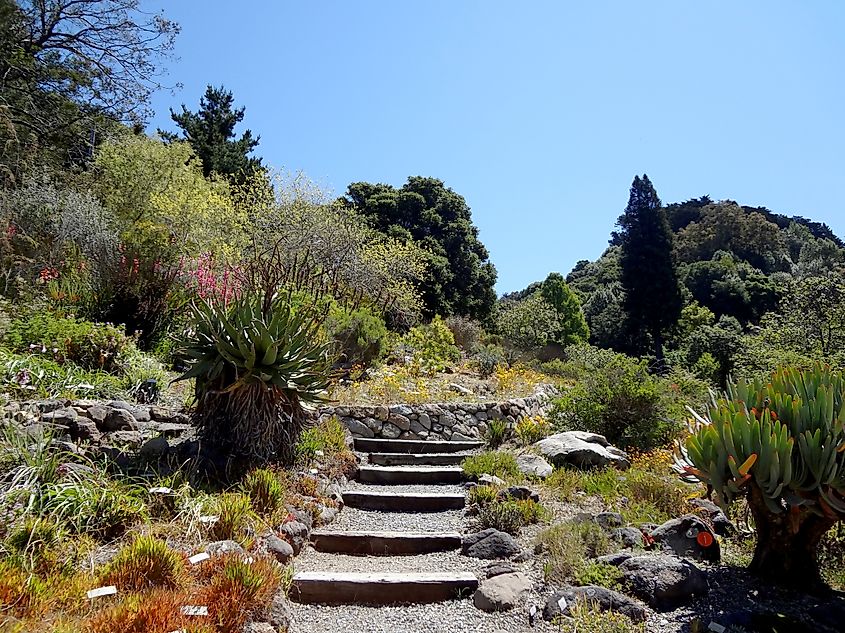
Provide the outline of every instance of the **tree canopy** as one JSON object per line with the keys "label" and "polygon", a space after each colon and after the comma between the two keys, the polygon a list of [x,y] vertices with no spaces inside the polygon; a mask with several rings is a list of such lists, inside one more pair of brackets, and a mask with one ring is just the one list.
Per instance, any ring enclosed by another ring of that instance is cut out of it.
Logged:
{"label": "tree canopy", "polygon": [[418,286],[422,296],[424,316],[430,317],[438,314],[442,316],[463,315],[485,322],[490,320],[496,299],[494,288],[496,272],[486,249],[479,239],[477,227],[472,223],[471,213],[465,199],[436,178],[410,177],[402,187],[397,189],[390,185],[361,182],[350,184],[342,201],[346,208],[358,212],[375,229],[389,236],[402,240],[413,240],[429,254],[427,274]]}
{"label": "tree canopy", "polygon": [[234,129],[245,117],[245,107],[234,108],[234,95],[222,86],[218,88],[209,85],[201,98],[198,111],[192,112],[183,104],[179,113],[171,109],[171,118],[181,130],[181,135],[165,131],[159,130],[159,134],[167,141],[186,140],[192,147],[202,164],[204,175],[218,174],[242,181],[251,174],[262,168],[261,159],[249,156],[259,143],[261,137],[253,137],[251,130],[247,129],[238,138]]}

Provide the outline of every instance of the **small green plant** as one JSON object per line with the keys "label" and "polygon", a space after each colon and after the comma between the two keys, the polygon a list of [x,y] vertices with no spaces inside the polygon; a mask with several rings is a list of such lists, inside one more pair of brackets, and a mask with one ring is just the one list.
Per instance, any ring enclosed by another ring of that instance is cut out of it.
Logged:
{"label": "small green plant", "polygon": [[497,499],[498,491],[496,487],[489,485],[478,485],[470,489],[468,495],[469,503],[481,507],[494,503]]}
{"label": "small green plant", "polygon": [[444,369],[448,366],[457,363],[460,359],[460,351],[455,344],[454,335],[440,316],[435,316],[430,323],[412,328],[404,338],[403,343],[412,351],[413,357],[412,363],[421,371],[427,373],[435,373]]}
{"label": "small green plant", "polygon": [[22,558],[25,562],[25,566],[29,569],[36,567],[45,557],[53,559],[57,549],[65,534],[64,528],[49,517],[26,516],[23,520],[11,530],[5,541],[6,547],[14,554]]}
{"label": "small green plant", "polygon": [[234,540],[242,543],[246,537],[246,528],[253,515],[250,497],[237,493],[223,493],[214,498],[212,502],[212,509],[218,520],[211,525],[211,537],[215,540]]}
{"label": "small green plant", "polygon": [[508,432],[509,431],[507,422],[502,419],[489,420],[486,439],[487,445],[492,448],[496,448],[502,445],[507,438]]}
{"label": "small green plant", "polygon": [[271,470],[262,468],[253,470],[247,475],[242,484],[242,490],[249,498],[256,513],[263,515],[269,515],[276,511],[284,502],[285,490],[277,474]]}
{"label": "small green plant", "polygon": [[525,446],[536,443],[551,434],[551,426],[547,420],[541,416],[536,416],[532,417],[525,417],[518,421],[515,428],[515,433],[521,445]]}
{"label": "small green plant", "polygon": [[522,509],[514,501],[507,501],[503,502],[495,502],[479,506],[478,519],[481,529],[493,528],[514,535],[518,535],[521,528],[524,524]]}
{"label": "small green plant", "polygon": [[575,581],[579,586],[591,585],[604,587],[610,589],[616,589],[620,586],[620,581],[623,575],[619,567],[593,561],[588,563],[575,573]]}
{"label": "small green plant", "polygon": [[499,345],[485,344],[479,344],[474,347],[471,357],[471,363],[481,378],[488,378],[494,374],[500,367],[507,364],[507,358],[505,350]]}
{"label": "small green plant", "polygon": [[138,591],[151,587],[161,587],[174,588],[180,586],[185,581],[186,569],[185,556],[179,552],[168,547],[164,541],[152,536],[139,536],[129,544],[123,547],[107,566],[102,575],[105,584],[112,584],[124,591]]}
{"label": "small green plant", "polygon": [[601,527],[592,522],[568,522],[555,525],[543,531],[538,537],[537,542],[546,556],[548,564],[544,566],[547,581],[562,583],[571,581],[589,558],[594,558],[610,552],[610,540]]}
{"label": "small green plant", "polygon": [[521,479],[521,474],[515,458],[511,453],[503,451],[489,451],[476,455],[468,457],[462,462],[462,468],[469,478],[477,478],[484,474],[496,476],[506,480],[516,480]]}
{"label": "small green plant", "polygon": [[560,618],[558,623],[564,633],[646,633],[645,624],[635,623],[625,615],[614,611],[603,611],[588,604],[581,602],[570,608],[570,619]]}
{"label": "small green plant", "polygon": [[549,477],[544,482],[546,487],[556,492],[560,499],[564,501],[573,501],[576,497],[576,493],[580,491],[584,491],[584,479],[586,475],[583,471],[572,468],[560,467],[555,469]]}
{"label": "small green plant", "polygon": [[309,460],[315,457],[318,450],[330,454],[340,453],[347,450],[346,440],[347,436],[346,428],[337,416],[332,416],[326,420],[312,427],[304,429],[295,449],[297,458]]}

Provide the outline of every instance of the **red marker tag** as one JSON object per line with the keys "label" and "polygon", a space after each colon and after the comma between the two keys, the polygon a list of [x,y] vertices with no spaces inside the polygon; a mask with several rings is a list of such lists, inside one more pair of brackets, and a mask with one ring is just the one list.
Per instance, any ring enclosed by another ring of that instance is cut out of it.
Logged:
{"label": "red marker tag", "polygon": [[708,547],[712,546],[714,542],[714,538],[708,531],[702,531],[698,533],[696,539],[698,544],[702,547]]}

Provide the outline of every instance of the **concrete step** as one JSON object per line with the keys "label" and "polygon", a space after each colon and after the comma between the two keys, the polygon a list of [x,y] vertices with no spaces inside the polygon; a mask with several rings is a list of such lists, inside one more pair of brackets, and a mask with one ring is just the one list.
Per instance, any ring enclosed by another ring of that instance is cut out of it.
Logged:
{"label": "concrete step", "polygon": [[463,572],[404,573],[311,572],[301,572],[294,575],[289,594],[292,600],[305,603],[336,604],[401,604],[438,602],[471,596],[478,586],[478,582],[474,574]]}
{"label": "concrete step", "polygon": [[310,535],[314,549],[321,552],[381,556],[414,555],[454,550],[461,548],[462,539],[461,534],[454,532],[433,533],[421,532],[403,532],[387,531],[381,532],[316,530]]}
{"label": "concrete step", "polygon": [[363,438],[355,437],[354,442],[355,450],[368,453],[450,453],[475,450],[483,447],[483,441],[435,441],[413,440],[396,440],[373,438]]}
{"label": "concrete step", "polygon": [[386,485],[435,485],[458,484],[464,481],[465,476],[461,466],[434,467],[392,466],[361,466],[358,471],[357,480],[364,483]]}
{"label": "concrete step", "polygon": [[461,453],[369,453],[369,464],[387,466],[414,465],[459,465],[468,456]]}
{"label": "concrete step", "polygon": [[343,492],[344,506],[366,510],[392,512],[438,512],[450,510],[463,509],[465,505],[465,495],[461,494],[435,493],[400,493],[348,490]]}

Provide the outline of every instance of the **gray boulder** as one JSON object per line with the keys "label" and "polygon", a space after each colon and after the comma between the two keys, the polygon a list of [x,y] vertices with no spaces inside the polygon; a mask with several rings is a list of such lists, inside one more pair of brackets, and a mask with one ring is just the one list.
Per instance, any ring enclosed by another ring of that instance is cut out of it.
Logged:
{"label": "gray boulder", "polygon": [[298,521],[290,521],[283,524],[279,527],[279,531],[284,538],[289,542],[293,549],[294,554],[298,555],[304,546],[310,531],[306,525]]}
{"label": "gray boulder", "polygon": [[137,421],[129,411],[124,409],[111,409],[106,416],[102,425],[103,430],[108,431],[132,431],[138,429]]}
{"label": "gray boulder", "polygon": [[512,609],[520,604],[523,596],[530,586],[530,582],[524,574],[516,572],[497,575],[483,581],[473,596],[473,602],[476,608],[487,612],[504,611]]}
{"label": "gray boulder", "polygon": [[627,548],[642,548],[644,544],[643,541],[643,534],[639,529],[632,527],[623,527],[613,529],[610,533],[611,538]]}
{"label": "gray boulder", "polygon": [[402,431],[396,426],[393,423],[387,422],[382,426],[381,435],[386,438],[391,439],[398,439]]}
{"label": "gray boulder", "polygon": [[525,475],[544,479],[552,474],[553,468],[543,457],[529,453],[525,453],[517,456],[516,461],[520,471]]}
{"label": "gray boulder", "polygon": [[486,578],[491,578],[503,574],[507,574],[516,572],[516,569],[510,564],[502,562],[496,562],[488,565],[484,568],[484,573]]}
{"label": "gray boulder", "polygon": [[[650,535],[662,550],[681,556],[717,563],[720,559],[720,545],[711,529],[700,517],[691,514],[670,520],[651,531]],[[709,534],[711,543],[709,546],[705,546],[697,541],[701,533]]]}
{"label": "gray boulder", "polygon": [[620,564],[619,568],[623,573],[622,580],[633,594],[658,610],[670,610],[688,602],[694,597],[706,594],[709,590],[706,575],[691,562],[672,556],[646,555],[629,558]]}
{"label": "gray boulder", "polygon": [[620,612],[635,622],[643,622],[646,617],[646,608],[637,601],[616,591],[598,586],[580,586],[578,587],[567,587],[552,594],[547,600],[543,610],[544,619],[551,621],[561,616],[570,616],[572,607],[577,604],[582,603],[592,610]]}
{"label": "gray boulder", "polygon": [[373,430],[369,428],[366,424],[353,418],[344,418],[343,421],[348,430],[355,436],[366,438],[371,438],[375,437]]}
{"label": "gray boulder", "polygon": [[518,553],[520,548],[511,535],[493,528],[489,528],[480,532],[465,536],[462,543],[462,553],[467,556],[487,560],[508,558]]}
{"label": "gray boulder", "polygon": [[285,540],[275,535],[271,534],[264,537],[262,545],[263,550],[271,555],[280,563],[285,564],[294,556],[294,551],[292,546]]}
{"label": "gray boulder", "polygon": [[550,436],[534,444],[535,448],[554,465],[558,467],[567,465],[582,468],[604,467],[611,466],[624,470],[630,467],[630,462],[626,453],[615,447],[611,446],[604,436],[592,433],[580,431],[569,431]]}
{"label": "gray boulder", "polygon": [[700,514],[709,520],[713,527],[715,533],[721,536],[729,537],[736,533],[736,528],[721,508],[717,504],[707,499],[698,498],[690,500],[689,504],[698,509]]}

